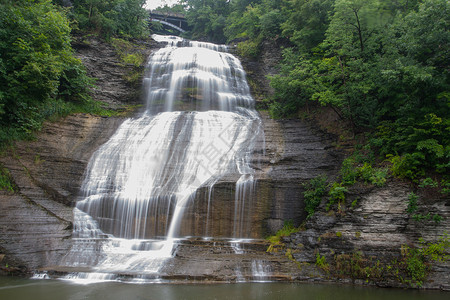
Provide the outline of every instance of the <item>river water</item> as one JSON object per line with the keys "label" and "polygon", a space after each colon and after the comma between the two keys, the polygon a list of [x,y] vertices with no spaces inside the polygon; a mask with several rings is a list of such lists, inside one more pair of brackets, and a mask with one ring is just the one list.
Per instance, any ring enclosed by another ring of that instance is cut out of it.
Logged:
{"label": "river water", "polygon": [[150,299],[162,299],[166,300],[177,299],[268,299],[272,300],[277,299],[287,300],[292,299],[298,299],[369,300],[373,299],[394,300],[420,300],[425,299],[429,300],[448,299],[449,293],[445,292],[373,288],[349,286],[305,284],[272,283],[210,284],[171,284],[130,284],[106,282],[84,285],[66,281],[44,280],[32,280],[0,278],[0,299],[12,299],[16,300],[29,299],[37,300],[58,299],[64,300],[99,299],[117,300]]}

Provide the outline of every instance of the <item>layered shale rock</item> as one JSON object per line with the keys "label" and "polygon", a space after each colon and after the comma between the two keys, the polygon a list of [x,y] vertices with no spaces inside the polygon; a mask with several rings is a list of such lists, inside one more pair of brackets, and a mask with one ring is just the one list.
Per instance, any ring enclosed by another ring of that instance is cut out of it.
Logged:
{"label": "layered shale rock", "polygon": [[[317,268],[315,264],[319,253],[331,266],[339,255],[343,258],[357,253],[368,260],[386,262],[400,257],[402,245],[416,246],[420,236],[427,241],[436,241],[449,226],[449,199],[430,199],[420,205],[424,212],[439,213],[444,219],[438,224],[427,222],[416,223],[406,212],[409,187],[404,182],[392,181],[382,188],[365,188],[348,195],[348,203],[338,211],[325,212],[323,203],[320,212],[307,221],[304,230],[284,239],[284,246],[276,253],[266,253],[268,243],[261,240],[245,241],[238,244],[223,238],[232,236],[238,227],[248,229],[250,238],[263,238],[281,228],[285,220],[293,220],[297,226],[305,220],[302,184],[315,176],[325,174],[332,180],[337,174],[344,154],[332,147],[335,138],[317,129],[313,124],[299,120],[272,120],[262,112],[265,138],[260,140],[254,156],[253,166],[257,171],[257,179],[252,197],[245,203],[235,203],[236,178],[223,178],[211,189],[201,188],[187,208],[180,235],[223,237],[214,240],[194,238],[179,241],[174,257],[166,264],[161,276],[167,279],[224,281],[267,280],[340,281],[338,277]],[[78,114],[53,123],[47,123],[34,142],[19,142],[9,154],[0,158],[0,163],[9,170],[17,189],[14,193],[0,191],[0,266],[4,273],[23,273],[43,267],[55,273],[73,272],[53,267],[72,245],[72,211],[88,161],[94,151],[110,137],[124,119],[118,118],[104,118]],[[99,78],[94,96],[114,108],[130,102],[131,90],[123,79],[123,72],[111,47],[95,40],[77,46],[79,56],[87,65],[92,75]],[[425,287],[449,289],[449,263],[435,263]],[[235,224],[236,206],[247,218],[244,224]],[[381,285],[399,286],[398,281],[389,278],[376,282]],[[134,274],[122,274],[126,277]]]}
{"label": "layered shale rock", "polygon": [[[428,220],[416,221],[411,214],[407,213],[409,186],[397,180],[393,180],[384,187],[359,189],[359,194],[349,194],[346,202],[341,205],[339,210],[331,210],[326,212],[323,203],[321,208],[311,219],[306,222],[304,229],[285,239],[286,249],[292,249],[294,258],[300,263],[316,264],[318,256],[322,257],[328,266],[328,271],[321,273],[324,280],[336,280],[353,278],[353,282],[376,284],[382,286],[408,287],[415,284],[408,281],[403,264],[407,248],[423,247],[419,240],[435,243],[439,241],[450,227],[450,212],[448,199],[438,198],[425,200],[429,203],[421,201],[420,210],[423,214],[439,214],[443,219],[439,222]],[[450,290],[450,265],[448,261],[434,261],[424,287],[429,288]]]}
{"label": "layered shale rock", "polygon": [[65,254],[70,246],[69,240],[72,230],[72,217],[73,203],[77,195],[85,168],[91,155],[101,144],[105,142],[123,120],[118,118],[104,118],[78,114],[66,118],[58,122],[46,124],[34,142],[18,142],[10,154],[0,158],[2,165],[9,170],[16,188],[14,193],[2,191],[0,195],[0,240],[5,253],[12,256],[18,260],[17,264],[33,269],[49,263],[49,258],[54,264],[59,256]]}

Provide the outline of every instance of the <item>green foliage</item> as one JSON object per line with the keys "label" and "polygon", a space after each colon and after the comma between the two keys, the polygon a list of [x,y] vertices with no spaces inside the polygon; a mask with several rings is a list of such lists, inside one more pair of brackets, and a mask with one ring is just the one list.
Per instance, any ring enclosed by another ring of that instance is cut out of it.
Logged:
{"label": "green foliage", "polygon": [[227,25],[224,31],[224,33],[228,41],[245,37],[253,40],[275,38],[279,37],[282,31],[281,26],[285,19],[284,8],[288,5],[287,1],[282,0],[274,1],[265,0],[257,1],[245,1],[231,1],[230,12],[226,20]]}
{"label": "green foliage", "polygon": [[143,53],[143,49],[134,45],[130,42],[126,40],[117,38],[112,38],[111,42],[120,58],[122,63],[129,66],[131,65],[133,68],[128,71],[124,76],[124,79],[130,83],[137,86],[142,80],[141,74],[142,76],[143,67],[146,58]]}
{"label": "green foliage", "polygon": [[90,81],[80,60],[75,58],[70,44],[70,25],[64,11],[53,5],[50,0],[29,1],[21,0],[14,3],[4,2],[0,4],[0,103],[0,141],[4,145],[17,138],[25,137],[34,131],[39,129],[45,118],[49,116],[49,107],[60,99],[80,104],[90,101],[88,94]]}
{"label": "green foliage", "polygon": [[226,19],[229,13],[229,3],[225,0],[184,0],[183,4],[187,7],[186,18],[189,24],[192,28],[191,33],[192,38],[197,39],[206,39],[213,42],[220,43],[226,43],[226,38],[224,32],[226,24]]}
{"label": "green foliage", "polygon": [[326,272],[330,271],[329,270],[329,265],[326,260],[326,257],[324,256],[322,256],[318,253],[316,253],[316,263],[315,261],[316,266],[320,268]]}
{"label": "green foliage", "polygon": [[432,214],[429,212],[425,215],[424,215],[420,213],[416,213],[418,209],[418,204],[419,196],[417,195],[413,192],[412,192],[408,194],[408,200],[407,213],[410,214],[413,219],[418,222],[423,221],[428,221],[432,220],[437,224],[438,224],[442,221],[443,217],[437,214]]}
{"label": "green foliage", "polygon": [[289,38],[292,43],[303,52],[309,52],[320,44],[324,40],[326,31],[329,24],[329,18],[332,11],[334,0],[294,0],[290,2],[290,11],[286,14],[287,20],[281,25],[283,36]]}
{"label": "green foliage", "polygon": [[374,153],[370,149],[366,147],[366,149],[357,150],[350,156],[345,159],[342,164],[340,172],[342,183],[345,185],[353,185],[359,179],[360,179],[367,183],[373,184],[377,186],[383,186],[386,182],[389,175],[389,170],[386,168],[375,168],[371,165],[374,160]]}
{"label": "green foliage", "polygon": [[450,240],[449,236],[446,232],[444,235],[440,237],[436,243],[428,243],[423,240],[424,239],[419,239],[419,241],[422,247],[421,250],[422,253],[427,259],[435,261],[443,262],[448,260],[450,256],[449,257],[448,251],[450,248]]}
{"label": "green foliage", "polygon": [[307,213],[307,218],[311,217],[320,203],[327,190],[327,180],[326,176],[319,176],[312,179],[307,183],[303,185],[305,189],[304,194],[305,210]]}
{"label": "green foliage", "polygon": [[124,39],[118,38],[111,38],[111,43],[119,56],[122,62],[126,64],[132,65],[137,68],[141,67],[144,63],[146,58],[140,50],[144,50],[144,49],[137,47],[130,42]]}
{"label": "green foliage", "polygon": [[[381,153],[388,154],[389,159],[393,164],[392,168],[394,175],[415,180],[423,176],[427,168],[435,169],[437,172],[444,173],[448,171],[449,164],[448,160],[450,156],[450,129],[449,125],[450,120],[439,117],[435,113],[430,113],[425,115],[421,122],[414,123],[410,118],[409,125],[405,124],[400,128],[395,127],[397,124],[384,123],[377,133],[379,141],[383,145],[380,149]],[[388,151],[394,151],[403,155],[391,155]]]}
{"label": "green foliage", "polygon": [[[355,133],[365,130],[370,130],[376,133],[369,143],[383,155],[390,155],[393,165],[392,172],[397,176],[418,181],[427,171],[432,170],[444,174],[448,173],[450,164],[449,88],[447,51],[441,50],[449,48],[450,34],[448,30],[450,5],[447,0],[433,0],[398,2],[383,2],[375,0],[338,0],[334,1],[304,0],[283,1],[271,6],[265,1],[240,1],[239,9],[232,10],[227,20],[229,25],[225,30],[228,39],[248,37],[247,45],[251,45],[256,39],[281,34],[292,42],[293,46],[284,50],[279,74],[269,78],[275,93],[269,103],[269,113],[276,118],[295,115],[299,108],[312,102],[332,107],[340,117],[351,122]],[[384,183],[386,170],[374,170],[375,177],[370,178],[370,169],[367,165],[359,175],[349,172],[344,181],[349,184],[361,175],[366,182],[379,185]],[[277,27],[279,14],[283,15],[284,21]]]}
{"label": "green foliage", "polygon": [[280,10],[276,9],[269,11],[261,16],[260,19],[261,29],[261,33],[263,37],[274,37],[280,34],[281,32],[280,26],[284,18]]}
{"label": "green foliage", "polygon": [[142,37],[148,35],[148,15],[144,8],[146,0],[72,0],[73,7],[72,15],[79,29],[86,31],[90,31],[98,33],[107,38],[118,35],[138,37]]}
{"label": "green foliage", "polygon": [[415,287],[420,287],[423,283],[427,276],[429,272],[429,267],[425,261],[425,257],[421,249],[412,249],[406,246],[403,251],[404,251],[404,255],[407,273],[409,277],[404,281]]}
{"label": "green foliage", "polygon": [[374,172],[373,169],[372,165],[366,162],[361,167],[357,169],[358,176],[363,180],[366,182],[370,182]]}
{"label": "green foliage", "polygon": [[327,205],[326,209],[329,210],[331,206],[337,202],[344,202],[345,198],[345,193],[349,190],[341,184],[343,183],[340,183],[334,182],[331,187],[328,193],[329,197],[329,201]]}
{"label": "green foliage", "polygon": [[315,66],[311,61],[300,58],[293,48],[288,48],[283,51],[283,61],[280,67],[280,74],[272,76],[269,76],[271,87],[275,90],[272,99],[271,114],[276,117],[284,117],[296,113],[299,107],[303,106],[316,90],[320,88],[320,84],[317,83],[316,77],[312,76],[311,71]]}
{"label": "green foliage", "polygon": [[448,179],[442,179],[441,184],[441,193],[445,195],[446,195],[450,194],[450,180]]}
{"label": "green foliage", "polygon": [[431,187],[434,188],[438,187],[438,182],[434,181],[432,178],[428,177],[424,179],[423,179],[419,185],[419,187],[423,188],[427,187]]}
{"label": "green foliage", "polygon": [[443,217],[437,214],[432,215],[431,213],[427,213],[426,215],[420,214],[413,214],[412,217],[416,222],[425,221],[423,220],[428,221],[432,220],[437,224],[438,224],[442,221]]}
{"label": "green foliage", "polygon": [[361,252],[354,252],[350,254],[342,254],[336,255],[334,260],[335,264],[335,271],[339,277],[349,277],[353,279],[362,279],[367,281],[381,278],[383,275],[384,267],[378,260],[375,264],[370,260],[364,257]]}
{"label": "green foliage", "polygon": [[[450,241],[447,233],[434,242],[426,242],[422,239],[419,239],[419,247],[414,248],[404,245],[401,248],[401,257],[399,260],[395,259],[391,263],[387,264],[382,261],[372,261],[372,257],[366,257],[360,252],[354,252],[347,254],[344,253],[335,255],[333,265],[328,268],[333,274],[340,278],[364,279],[367,282],[372,281],[376,282],[379,280],[385,282],[390,279],[394,279],[416,288],[421,287],[425,281],[431,269],[431,262],[446,262],[449,258],[448,252],[450,248]],[[323,257],[316,254],[316,261],[323,262]]]}
{"label": "green foliage", "polygon": [[408,194],[408,204],[407,211],[410,215],[411,214],[417,211],[418,207],[417,206],[417,202],[419,198],[419,196],[412,192]]}
{"label": "green foliage", "polygon": [[443,217],[437,214],[435,214],[434,216],[433,214],[432,220],[437,224],[439,224],[443,219]]}
{"label": "green foliage", "polygon": [[345,159],[342,163],[340,172],[342,181],[345,185],[351,185],[355,183],[358,177],[358,171],[355,166],[355,161],[353,157],[349,157]]}
{"label": "green foliage", "polygon": [[299,231],[299,230],[300,229],[295,227],[292,220],[287,220],[286,222],[285,220],[283,227],[273,236],[268,237],[267,239],[270,243],[269,248],[268,246],[267,252],[276,252],[278,248],[276,247],[281,247],[284,245],[281,241],[282,237],[290,236],[290,235]]}
{"label": "green foliage", "polygon": [[0,190],[5,190],[10,192],[14,192],[15,188],[15,186],[13,182],[12,181],[11,176],[8,170],[4,168],[4,167],[0,165]]}
{"label": "green foliage", "polygon": [[[450,241],[447,233],[436,241],[427,243],[423,239],[419,239],[419,248],[414,248],[404,245],[401,248],[401,256],[400,260],[395,260],[388,264],[378,260],[373,262],[370,257],[366,257],[360,252],[353,252],[349,254],[341,254],[335,255],[333,265],[329,268],[338,278],[349,277],[353,279],[362,279],[367,282],[372,281],[376,282],[380,279],[383,283],[390,278],[400,281],[402,283],[406,283],[415,288],[421,287],[427,278],[431,268],[430,262],[446,262],[449,258],[448,252],[450,248]],[[323,262],[323,257],[316,254],[316,261]]]}
{"label": "green foliage", "polygon": [[386,183],[387,179],[389,176],[389,172],[387,168],[376,168],[372,174],[369,178],[369,181],[373,184],[379,187],[384,185]]}
{"label": "green foliage", "polygon": [[255,59],[259,56],[260,52],[260,41],[256,40],[245,40],[247,41],[239,42],[237,45],[237,50],[238,54],[242,57],[245,57]]}
{"label": "green foliage", "polygon": [[424,175],[425,175],[425,171],[423,167],[424,155],[418,152],[411,153],[407,153],[402,156],[397,156],[399,155],[394,156],[388,155],[388,160],[392,163],[391,170],[393,175],[402,178],[406,178],[414,180]]}

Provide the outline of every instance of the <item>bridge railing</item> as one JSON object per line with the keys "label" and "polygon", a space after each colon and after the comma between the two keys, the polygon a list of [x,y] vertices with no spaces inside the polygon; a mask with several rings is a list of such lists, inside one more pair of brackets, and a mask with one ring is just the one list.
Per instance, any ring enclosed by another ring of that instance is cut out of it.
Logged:
{"label": "bridge railing", "polygon": [[168,26],[177,30],[183,33],[187,32],[186,31],[179,27],[173,24],[163,20],[155,19],[151,19],[151,21],[156,22],[158,22]]}
{"label": "bridge railing", "polygon": [[179,31],[184,33],[185,32],[189,29],[187,21],[184,17],[184,16],[180,17],[179,15],[169,14],[163,14],[152,12],[150,14],[150,21],[155,21],[175,29]]}

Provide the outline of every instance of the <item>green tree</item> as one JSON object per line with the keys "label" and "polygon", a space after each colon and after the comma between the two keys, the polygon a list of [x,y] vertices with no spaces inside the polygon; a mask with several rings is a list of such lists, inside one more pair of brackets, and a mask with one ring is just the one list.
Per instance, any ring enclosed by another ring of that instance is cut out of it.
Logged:
{"label": "green tree", "polygon": [[424,168],[432,168],[444,173],[449,169],[450,150],[449,105],[450,101],[449,86],[449,73],[445,66],[449,65],[450,34],[448,30],[450,23],[450,3],[445,0],[427,0],[420,4],[417,11],[413,10],[404,17],[400,16],[385,35],[384,43],[386,50],[380,62],[378,82],[379,105],[378,109],[382,123],[373,142],[380,147],[382,153],[402,156],[401,161],[409,163],[404,164],[402,174],[412,178],[424,172]]}
{"label": "green tree", "polygon": [[286,14],[287,19],[282,25],[283,35],[289,38],[290,40],[295,46],[303,51],[307,52],[316,47],[324,40],[326,31],[329,24],[329,20],[333,7],[334,0],[294,0],[290,2],[290,13]]}
{"label": "green tree", "polygon": [[30,132],[40,127],[41,123],[54,109],[48,109],[61,97],[68,101],[83,102],[87,100],[87,89],[89,85],[89,80],[81,63],[78,59],[74,58],[70,44],[70,24],[63,11],[54,6],[50,0],[21,0],[17,1],[3,1],[0,5],[0,122],[2,126],[1,140],[12,138],[15,132]]}
{"label": "green tree", "polygon": [[143,7],[146,1],[144,0],[72,0],[73,4],[73,10],[74,18],[81,30],[93,31],[107,37],[114,35],[126,35],[138,37],[148,34],[147,25],[147,13]]}
{"label": "green tree", "polygon": [[229,12],[229,4],[227,0],[184,0],[183,3],[187,9],[186,17],[192,29],[192,38],[197,39],[206,39],[214,42],[223,43],[227,40],[224,34],[225,22]]}
{"label": "green tree", "polygon": [[117,13],[117,19],[116,17],[118,33],[138,37],[144,36],[148,32],[147,25],[148,15],[143,7],[147,0],[125,0],[118,3],[114,8]]}

